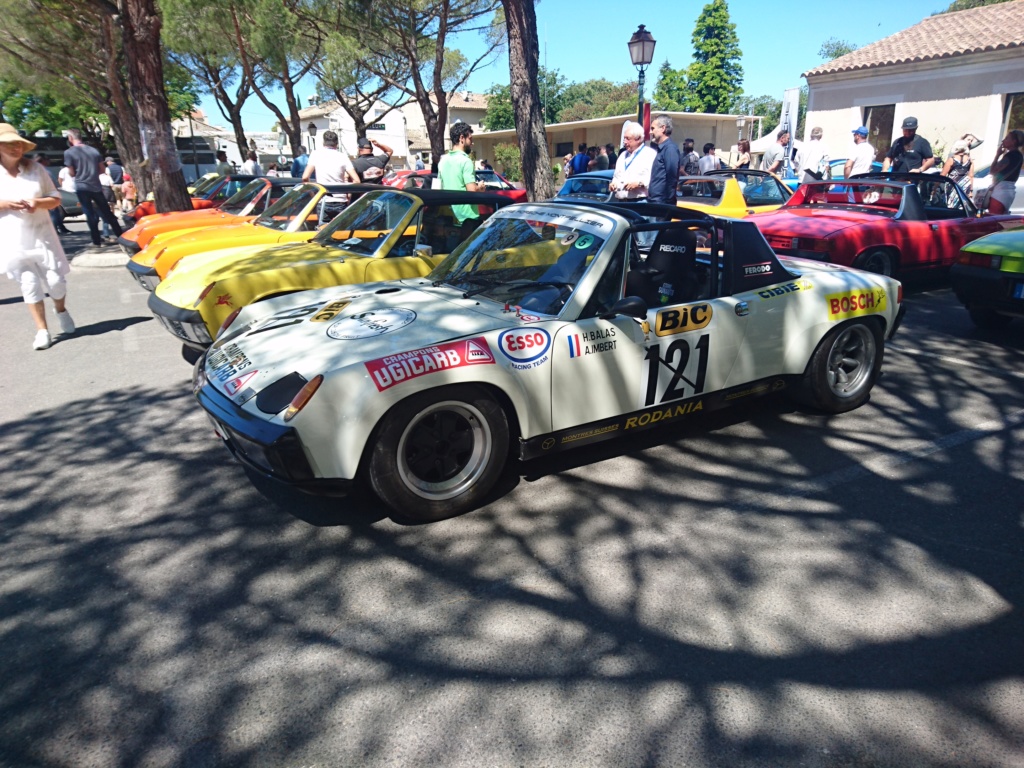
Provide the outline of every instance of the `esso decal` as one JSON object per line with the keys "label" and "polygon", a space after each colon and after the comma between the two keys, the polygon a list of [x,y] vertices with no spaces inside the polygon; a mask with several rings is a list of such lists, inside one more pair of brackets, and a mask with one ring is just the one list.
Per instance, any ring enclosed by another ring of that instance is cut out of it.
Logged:
{"label": "esso decal", "polygon": [[547,353],[550,346],[550,336],[545,330],[538,328],[523,328],[503,332],[499,337],[499,347],[503,355],[510,360],[517,363],[532,362],[542,357]]}

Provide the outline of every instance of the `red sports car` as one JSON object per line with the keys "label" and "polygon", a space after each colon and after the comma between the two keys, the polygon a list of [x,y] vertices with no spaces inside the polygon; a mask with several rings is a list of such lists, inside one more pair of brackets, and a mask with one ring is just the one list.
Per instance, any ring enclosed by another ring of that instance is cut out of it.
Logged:
{"label": "red sports car", "polygon": [[[493,170],[475,170],[477,182],[482,185],[480,191],[493,192],[509,198],[514,202],[527,202],[527,190],[516,188],[502,176]],[[382,183],[402,189],[431,187],[437,175],[428,170],[403,170],[395,172],[384,179]]]}
{"label": "red sports car", "polygon": [[956,183],[939,174],[887,174],[883,177],[868,175],[841,182],[814,182],[800,186],[795,194],[778,210],[749,216],[777,253],[854,267],[887,275],[903,275],[923,270],[949,268],[966,243],[991,233],[1024,225],[1024,217],[1011,215],[981,216]]}
{"label": "red sports car", "polygon": [[[200,210],[212,208],[218,208],[231,197],[257,177],[250,175],[229,175],[218,177],[212,180],[208,187],[197,187],[196,193],[191,199],[193,210]],[[138,204],[134,210],[127,216],[137,222],[142,217],[152,215],[156,213],[155,201],[147,200]]]}

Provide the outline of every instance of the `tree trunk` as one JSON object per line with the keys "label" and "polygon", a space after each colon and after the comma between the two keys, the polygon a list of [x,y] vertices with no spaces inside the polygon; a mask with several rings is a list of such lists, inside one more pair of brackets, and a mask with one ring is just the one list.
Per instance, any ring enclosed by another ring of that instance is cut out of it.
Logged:
{"label": "tree trunk", "polygon": [[164,89],[162,50],[160,38],[161,21],[155,6],[155,0],[118,0],[129,86],[138,118],[145,166],[152,175],[153,189],[157,211],[191,210],[191,204],[171,128],[171,119]]}
{"label": "tree trunk", "polygon": [[547,143],[538,85],[538,69],[539,51],[534,0],[502,0],[506,18],[509,45],[510,87],[517,134],[519,138],[524,184],[531,201],[550,199],[555,193],[551,161]]}

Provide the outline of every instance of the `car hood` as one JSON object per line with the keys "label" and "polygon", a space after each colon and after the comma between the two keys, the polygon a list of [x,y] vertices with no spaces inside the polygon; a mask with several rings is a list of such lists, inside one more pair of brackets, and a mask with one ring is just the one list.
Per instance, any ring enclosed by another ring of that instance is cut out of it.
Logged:
{"label": "car hood", "polygon": [[771,212],[755,214],[746,218],[755,223],[763,234],[821,238],[831,236],[843,230],[877,220],[884,221],[883,217],[878,217],[855,212],[809,206],[805,207],[783,208]]}
{"label": "car hood", "polygon": [[348,258],[364,258],[337,248],[326,247],[314,242],[278,245],[251,252],[251,255],[236,259],[208,274],[210,281],[221,280],[270,269],[283,269],[293,266],[308,266],[318,263],[336,261]]}
{"label": "car hood", "polygon": [[[297,372],[307,380],[340,368],[438,344],[474,336],[515,324],[515,315],[503,313],[500,305],[461,299],[459,293],[447,287],[432,288],[429,283],[420,279],[322,289],[308,294],[313,301],[296,308],[293,297],[277,315],[264,315],[239,329],[233,329],[214,344],[203,363],[210,383],[238,404],[246,401],[265,387],[287,375]],[[474,353],[493,361],[494,349],[477,339]]]}

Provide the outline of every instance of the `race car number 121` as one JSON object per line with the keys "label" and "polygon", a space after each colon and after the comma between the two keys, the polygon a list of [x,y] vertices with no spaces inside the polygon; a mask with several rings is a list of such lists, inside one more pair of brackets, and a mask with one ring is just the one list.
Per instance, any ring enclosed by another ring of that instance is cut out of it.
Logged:
{"label": "race car number 121", "polygon": [[[702,393],[704,389],[707,370],[710,335],[706,334],[701,336],[694,346],[698,354],[696,372],[692,380],[684,375],[691,358],[691,348],[687,339],[678,339],[671,342],[665,350],[665,356],[661,357],[661,345],[653,345],[647,349],[645,359],[648,363],[646,395],[644,405],[648,406],[671,401]],[[659,399],[658,394],[662,367],[668,370],[667,384]],[[692,392],[685,391],[688,385]]]}

